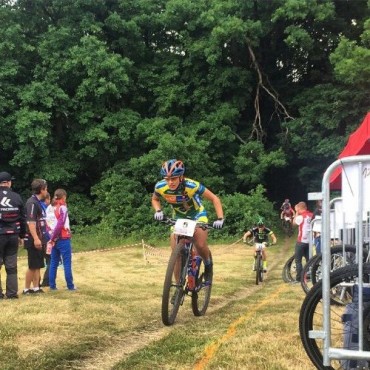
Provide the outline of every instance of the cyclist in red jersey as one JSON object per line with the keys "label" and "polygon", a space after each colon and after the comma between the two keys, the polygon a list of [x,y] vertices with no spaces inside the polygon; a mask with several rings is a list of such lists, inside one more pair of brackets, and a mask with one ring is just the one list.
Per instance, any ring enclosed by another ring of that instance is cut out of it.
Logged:
{"label": "cyclist in red jersey", "polygon": [[286,217],[289,217],[291,221],[292,224],[295,216],[295,213],[292,207],[290,206],[281,211],[280,215],[280,219],[283,220],[285,216]]}

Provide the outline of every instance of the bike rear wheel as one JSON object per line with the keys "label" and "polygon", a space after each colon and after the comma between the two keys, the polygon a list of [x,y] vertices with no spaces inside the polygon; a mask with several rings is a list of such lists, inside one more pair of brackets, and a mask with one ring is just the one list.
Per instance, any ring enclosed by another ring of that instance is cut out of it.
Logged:
{"label": "bike rear wheel", "polygon": [[257,254],[255,262],[256,264],[256,285],[257,285],[261,282],[263,282],[263,265],[262,258],[261,254]]}
{"label": "bike rear wheel", "polygon": [[[187,271],[187,254],[185,251],[183,243],[179,243],[172,252],[168,264],[164,282],[162,300],[162,321],[165,325],[169,326],[173,324],[176,318],[180,306],[183,302],[185,294],[185,287]],[[179,281],[176,281],[174,274],[176,263],[180,263],[180,276]]]}
{"label": "bike rear wheel", "polygon": [[[205,313],[208,307],[211,295],[212,284],[208,282],[206,283],[204,277],[204,264],[202,259],[200,266],[199,265],[198,277],[196,280],[196,290],[192,292],[192,308],[194,316],[203,316]],[[212,256],[210,253],[210,258],[212,262]],[[213,281],[213,277],[212,275],[210,281]]]}

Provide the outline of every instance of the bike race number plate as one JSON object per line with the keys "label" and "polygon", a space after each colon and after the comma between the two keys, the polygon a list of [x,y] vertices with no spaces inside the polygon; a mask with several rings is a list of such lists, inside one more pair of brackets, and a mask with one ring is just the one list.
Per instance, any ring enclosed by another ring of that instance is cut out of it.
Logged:
{"label": "bike race number plate", "polygon": [[196,225],[196,221],[187,219],[178,219],[177,221],[176,219],[176,224],[174,226],[174,232],[175,234],[188,236],[190,237],[194,235]]}

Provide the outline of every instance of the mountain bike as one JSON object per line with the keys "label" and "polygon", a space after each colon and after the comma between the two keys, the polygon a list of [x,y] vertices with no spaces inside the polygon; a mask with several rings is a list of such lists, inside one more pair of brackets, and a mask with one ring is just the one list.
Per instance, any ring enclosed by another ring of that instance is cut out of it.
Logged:
{"label": "mountain bike", "polygon": [[269,245],[265,242],[261,243],[255,243],[255,251],[256,251],[254,268],[256,273],[256,276],[255,281],[256,285],[263,282],[264,277],[264,273],[262,255],[263,247]]}
{"label": "mountain bike", "polygon": [[[213,276],[208,276],[208,281],[205,280],[205,269],[204,262],[197,252],[194,243],[194,235],[196,228],[211,229],[211,225],[187,219],[165,219],[163,222],[174,227],[174,233],[176,236],[176,245],[171,254],[166,271],[163,289],[162,304],[162,321],[165,325],[169,326],[173,324],[176,318],[179,308],[183,303],[186,295],[191,296],[192,311],[195,316],[201,316],[205,314],[210,300]],[[210,255],[211,260],[212,262],[212,255]]]}
{"label": "mountain bike", "polygon": [[283,216],[282,222],[282,226],[285,233],[288,237],[291,237],[293,235],[293,231],[292,220],[289,216]]}

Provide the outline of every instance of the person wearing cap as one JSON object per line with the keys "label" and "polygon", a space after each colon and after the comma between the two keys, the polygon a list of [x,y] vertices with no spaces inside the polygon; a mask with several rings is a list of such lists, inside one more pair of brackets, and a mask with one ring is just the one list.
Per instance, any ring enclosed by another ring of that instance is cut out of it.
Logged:
{"label": "person wearing cap", "polygon": [[[17,264],[18,246],[22,244],[26,231],[26,219],[24,203],[20,195],[12,190],[11,188],[13,177],[7,172],[0,172],[0,267],[4,264],[7,275],[6,282],[6,290],[5,294],[8,299],[18,298],[18,281]],[[0,286],[0,299],[4,298],[2,287]]]}
{"label": "person wearing cap", "polygon": [[[40,269],[45,267],[44,258],[44,253],[48,239],[46,224],[46,214],[41,202],[46,198],[48,192],[47,183],[44,179],[34,179],[31,184],[31,187],[33,195],[26,201],[27,221],[27,226],[28,232],[24,242],[28,255],[28,270],[26,271],[25,282],[25,287],[22,293],[26,295],[33,293],[43,293],[43,291],[40,287]],[[33,285],[33,289],[31,289],[31,284]]]}

